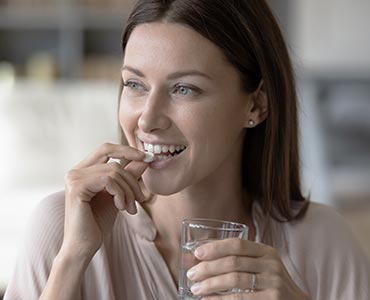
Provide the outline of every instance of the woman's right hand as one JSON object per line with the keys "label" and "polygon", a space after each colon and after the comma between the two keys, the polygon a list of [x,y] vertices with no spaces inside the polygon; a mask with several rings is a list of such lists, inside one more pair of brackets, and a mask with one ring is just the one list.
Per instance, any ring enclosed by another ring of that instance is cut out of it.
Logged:
{"label": "woman's right hand", "polygon": [[[126,210],[131,214],[136,214],[136,209],[135,200],[140,201],[144,201],[144,196],[139,185],[138,180],[149,165],[141,161],[145,158],[145,153],[128,146],[107,143],[102,145],[94,152],[68,172],[65,179],[65,222],[64,237],[61,252],[78,257],[82,259],[90,260],[96,252],[101,246],[104,238],[110,234],[119,210]],[[122,164],[115,163],[107,163],[110,158],[118,158],[126,162]]]}

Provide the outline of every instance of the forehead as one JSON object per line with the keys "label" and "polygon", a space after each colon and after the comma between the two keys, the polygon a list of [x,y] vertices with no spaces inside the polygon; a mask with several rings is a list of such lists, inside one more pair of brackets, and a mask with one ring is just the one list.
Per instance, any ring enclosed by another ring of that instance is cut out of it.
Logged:
{"label": "forehead", "polygon": [[150,23],[137,26],[133,31],[127,44],[125,52],[124,63],[141,69],[152,68],[156,70],[165,70],[169,72],[180,69],[193,68],[217,75],[220,71],[224,72],[228,70],[233,71],[233,67],[225,58],[221,49],[194,30],[183,25],[175,23]]}

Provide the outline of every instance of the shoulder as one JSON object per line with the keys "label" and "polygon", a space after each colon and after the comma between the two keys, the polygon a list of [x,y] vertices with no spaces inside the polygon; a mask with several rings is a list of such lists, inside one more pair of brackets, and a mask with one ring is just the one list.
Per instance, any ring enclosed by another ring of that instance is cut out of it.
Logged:
{"label": "shoulder", "polygon": [[25,242],[29,245],[37,245],[40,247],[44,246],[50,248],[54,247],[59,248],[63,239],[64,229],[64,210],[65,204],[64,191],[60,191],[52,194],[46,197],[39,202],[31,214],[26,231],[26,237]]}
{"label": "shoulder", "polygon": [[368,299],[369,294],[370,268],[369,261],[363,250],[354,236],[350,228],[344,219],[334,208],[321,204],[311,202],[304,217],[302,219],[283,224],[283,230],[285,234],[289,258],[296,269],[303,277],[312,295],[316,295],[315,299]]}
{"label": "shoulder", "polygon": [[[335,209],[326,205],[313,202],[311,202],[305,214],[301,219],[285,223],[284,228],[290,244],[294,245],[297,247],[314,248],[324,250],[334,249],[334,247],[348,248],[357,243],[354,238],[353,233],[344,219]],[[317,249],[314,253],[318,253]]]}
{"label": "shoulder", "polygon": [[64,230],[64,192],[59,192],[50,195],[40,201],[32,212],[25,231],[21,247],[19,247],[17,261],[11,278],[9,281],[6,294],[4,299],[38,299],[49,276],[54,259],[59,251],[63,240]]}
{"label": "shoulder", "polygon": [[338,232],[338,229],[344,229],[349,230],[349,229],[343,217],[332,207],[322,204],[314,202],[310,202],[306,212],[302,218],[286,223],[286,228],[293,233],[299,233],[299,235],[303,234],[307,235],[314,234],[316,237],[318,233],[323,235],[327,235],[329,233],[333,233]]}
{"label": "shoulder", "polygon": [[308,207],[307,212],[304,218],[306,221],[329,220],[343,221],[343,219],[340,214],[336,211],[336,209],[330,206],[323,204],[315,202],[310,202]]}
{"label": "shoulder", "polygon": [[47,196],[38,203],[35,208],[31,214],[31,223],[41,224],[50,223],[59,223],[62,219],[64,222],[65,200],[65,194],[63,190],[58,192],[54,193]]}
{"label": "shoulder", "polygon": [[361,260],[366,261],[365,255],[348,224],[335,208],[322,204],[311,201],[305,215],[301,219],[282,224],[283,229],[290,255],[297,262],[303,263],[310,268],[314,268],[318,271],[320,270],[327,272],[330,268],[337,269],[345,264],[337,264],[338,261],[355,263]]}
{"label": "shoulder", "polygon": [[64,217],[65,199],[65,193],[64,191],[61,191],[54,193],[47,196],[38,203],[35,208],[32,214],[33,215],[43,215],[44,217],[49,216],[52,218],[56,218],[58,219],[61,217],[65,218]]}

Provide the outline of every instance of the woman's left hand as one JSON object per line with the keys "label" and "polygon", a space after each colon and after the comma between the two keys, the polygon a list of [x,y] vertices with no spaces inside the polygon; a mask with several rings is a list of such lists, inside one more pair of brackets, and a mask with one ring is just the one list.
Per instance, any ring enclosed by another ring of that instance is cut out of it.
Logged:
{"label": "woman's left hand", "polygon": [[[202,300],[292,300],[305,300],[309,298],[294,282],[288,273],[275,249],[267,245],[246,240],[232,238],[204,244],[196,249],[195,255],[201,262],[189,270],[187,275],[192,282],[196,282],[192,287],[193,295],[203,296]],[[225,295],[205,296],[233,289],[248,290],[252,288],[253,280],[256,288],[253,293],[237,293]]]}

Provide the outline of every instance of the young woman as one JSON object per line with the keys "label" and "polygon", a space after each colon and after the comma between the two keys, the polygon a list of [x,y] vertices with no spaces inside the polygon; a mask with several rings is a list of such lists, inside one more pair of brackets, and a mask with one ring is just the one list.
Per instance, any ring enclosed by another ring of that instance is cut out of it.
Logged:
{"label": "young woman", "polygon": [[[66,190],[50,196],[40,204],[29,230],[28,238],[19,259],[14,276],[8,287],[5,299],[126,299],[159,300],[176,299],[179,267],[181,221],[186,218],[197,217],[237,221],[247,224],[250,229],[249,240],[228,239],[203,245],[196,252],[199,263],[186,274],[195,284],[191,290],[202,299],[301,300],[369,300],[369,264],[341,218],[331,209],[304,199],[300,189],[297,130],[296,94],[290,60],[281,33],[265,1],[261,0],[140,0],[129,18],[123,37],[122,85],[120,90],[119,119],[124,139],[121,145],[105,143],[66,174]],[[221,296],[214,293],[231,289],[248,290],[253,282],[255,293],[241,293]],[[154,152],[157,160],[150,163],[143,162],[145,151]],[[121,159],[123,164],[107,163],[111,157]]]}

